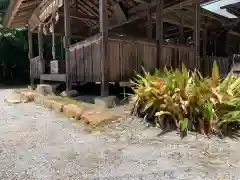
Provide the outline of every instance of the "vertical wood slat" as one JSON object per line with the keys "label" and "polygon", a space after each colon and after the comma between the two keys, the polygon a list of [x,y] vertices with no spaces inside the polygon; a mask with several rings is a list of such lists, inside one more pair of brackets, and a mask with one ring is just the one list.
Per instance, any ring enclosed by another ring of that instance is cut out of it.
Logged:
{"label": "vertical wood slat", "polygon": [[157,48],[157,58],[156,67],[158,68],[162,68],[162,67],[164,63],[159,61],[162,61],[162,53],[163,37],[163,8],[164,4],[163,0],[157,0],[156,5],[156,32]]}
{"label": "vertical wood slat", "polygon": [[195,10],[194,15],[195,19],[194,32],[194,39],[195,53],[195,57],[196,61],[193,61],[197,63],[195,65],[196,67],[199,60],[200,62],[200,0],[195,0],[194,9]]}
{"label": "vertical wood slat", "polygon": [[100,51],[101,45],[100,47],[101,41],[101,37],[97,36],[94,36],[84,41],[77,43],[73,45],[69,48],[70,54],[70,59],[71,69],[72,69],[70,73],[72,78],[73,78],[73,81],[78,82],[97,82],[101,81],[101,64]]}
{"label": "vertical wood slat", "polygon": [[204,64],[204,72],[205,70],[204,74],[207,76],[211,76],[213,64],[214,61],[216,61],[221,75],[226,75],[229,71],[228,66],[229,68],[229,57],[224,57],[210,56],[206,56],[204,60],[203,58]]}
{"label": "vertical wood slat", "polygon": [[153,23],[151,22],[153,22],[152,17],[152,11],[150,6],[148,10],[147,21],[147,37],[150,39],[152,39]]}
{"label": "vertical wood slat", "polygon": [[[41,65],[40,70],[40,74],[44,74],[45,72],[45,63],[43,57],[43,26],[41,25],[39,25],[38,34],[38,52],[40,60],[40,67]],[[41,83],[43,83],[41,79],[40,82]]]}
{"label": "vertical wood slat", "polygon": [[40,79],[41,69],[41,64],[40,57],[38,56],[36,57],[35,57],[31,59],[30,60],[30,66],[31,70],[30,68],[31,74],[31,78],[34,79]]}
{"label": "vertical wood slat", "polygon": [[32,86],[34,83],[33,72],[32,72],[33,70],[31,66],[32,65],[31,60],[33,57],[33,45],[32,38],[33,40],[32,35],[32,31],[31,33],[30,28],[28,25],[28,42],[29,50],[28,55],[30,67],[29,71],[30,69],[30,75],[29,73],[30,77],[30,85]]}

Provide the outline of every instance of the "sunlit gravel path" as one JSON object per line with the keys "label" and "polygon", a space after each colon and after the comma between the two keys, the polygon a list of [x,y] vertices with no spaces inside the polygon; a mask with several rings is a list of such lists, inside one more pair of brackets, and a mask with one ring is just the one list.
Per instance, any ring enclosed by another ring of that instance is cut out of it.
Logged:
{"label": "sunlit gravel path", "polygon": [[161,137],[158,137],[159,130],[154,128],[146,128],[145,124],[140,123],[137,119],[127,118],[122,119],[121,122],[113,124],[109,127],[100,131],[88,132],[85,127],[78,122],[64,117],[39,106],[30,103],[26,104],[22,104],[10,105],[4,102],[4,98],[11,93],[11,90],[0,90],[0,180],[62,180],[107,179],[111,180],[118,179],[129,179],[134,180],[141,179],[152,180],[150,179],[163,180],[173,179],[184,180],[236,180],[240,179],[240,141],[228,139],[221,140],[217,138],[208,139],[200,136],[197,137],[193,134],[182,140],[173,132]]}

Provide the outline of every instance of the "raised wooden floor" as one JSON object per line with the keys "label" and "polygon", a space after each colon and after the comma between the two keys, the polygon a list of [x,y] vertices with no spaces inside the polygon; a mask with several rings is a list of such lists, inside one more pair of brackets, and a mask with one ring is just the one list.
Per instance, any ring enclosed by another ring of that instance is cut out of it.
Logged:
{"label": "raised wooden floor", "polygon": [[43,80],[48,81],[52,81],[65,82],[66,80],[66,74],[42,74],[41,76],[40,74],[40,79]]}

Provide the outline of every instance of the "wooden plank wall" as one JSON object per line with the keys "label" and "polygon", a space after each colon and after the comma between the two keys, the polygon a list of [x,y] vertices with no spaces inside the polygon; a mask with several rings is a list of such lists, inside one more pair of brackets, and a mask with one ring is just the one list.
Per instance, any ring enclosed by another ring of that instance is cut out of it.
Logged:
{"label": "wooden plank wall", "polygon": [[210,56],[206,56],[206,58],[204,60],[204,68],[205,72],[204,72],[206,76],[210,76],[212,71],[213,62],[216,60],[217,63],[219,68],[220,74],[224,76],[225,75],[229,72],[229,66],[230,64],[229,57],[224,57]]}
{"label": "wooden plank wall", "polygon": [[146,71],[150,71],[154,69],[156,66],[156,43],[155,43],[144,41],[135,40],[135,41],[122,38],[110,38],[108,43],[109,49],[108,53],[110,72],[110,77],[111,81],[117,82],[118,81],[124,81],[128,80],[134,76],[135,72],[133,71],[141,72],[143,66]]}
{"label": "wooden plank wall", "polygon": [[[143,66],[146,71],[152,71],[157,67],[156,46],[156,41],[142,40],[137,39],[122,37],[110,37],[108,43],[108,50],[109,68],[110,66],[109,74],[109,78],[111,82],[127,81],[135,75],[134,71],[141,72]],[[72,79],[75,82],[101,82],[101,58],[100,60],[101,37],[97,35],[79,43],[75,44],[70,47],[70,63]],[[162,56],[163,62],[161,60],[162,66],[171,66],[177,62],[178,66],[182,64],[181,61],[184,61],[184,64],[189,68],[200,67],[199,62],[194,62],[194,49],[189,47],[174,45],[163,45],[163,51]]]}
{"label": "wooden plank wall", "polygon": [[85,40],[75,44],[70,47],[70,70],[73,83],[74,82],[100,82],[101,80],[101,66],[100,55],[101,41],[101,37],[97,35]]}
{"label": "wooden plank wall", "polygon": [[36,57],[35,57],[31,59],[30,60],[30,76],[34,78],[35,79],[40,79],[41,69],[41,64],[40,57],[38,56]]}
{"label": "wooden plank wall", "polygon": [[195,69],[195,68],[199,69],[200,65],[200,62],[196,61],[194,56],[195,52],[195,49],[193,48],[181,45],[172,45],[168,44],[170,45],[163,45],[162,52],[162,59],[164,59],[164,64],[162,65],[161,63],[161,67],[168,66],[175,68],[181,68],[182,64],[182,63],[189,69]]}

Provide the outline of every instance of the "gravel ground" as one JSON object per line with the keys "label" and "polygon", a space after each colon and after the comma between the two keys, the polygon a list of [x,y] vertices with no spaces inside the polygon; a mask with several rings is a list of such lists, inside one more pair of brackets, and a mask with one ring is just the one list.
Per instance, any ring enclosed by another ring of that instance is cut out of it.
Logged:
{"label": "gravel ground", "polygon": [[146,128],[146,125],[133,118],[123,118],[120,122],[113,124],[106,128],[90,132],[80,123],[56,114],[44,108],[30,103],[26,104],[9,105],[4,102],[4,97],[10,94],[12,90],[0,90],[0,115],[0,180],[7,180],[70,180],[99,179],[103,180],[128,179],[134,180],[141,179],[152,180],[150,179],[163,180],[173,179],[184,180],[235,180],[240,179],[240,153],[239,155],[240,144],[237,140],[213,138],[209,139],[193,134],[182,140],[173,132],[169,133],[164,136],[158,137],[159,130],[154,128]]}

